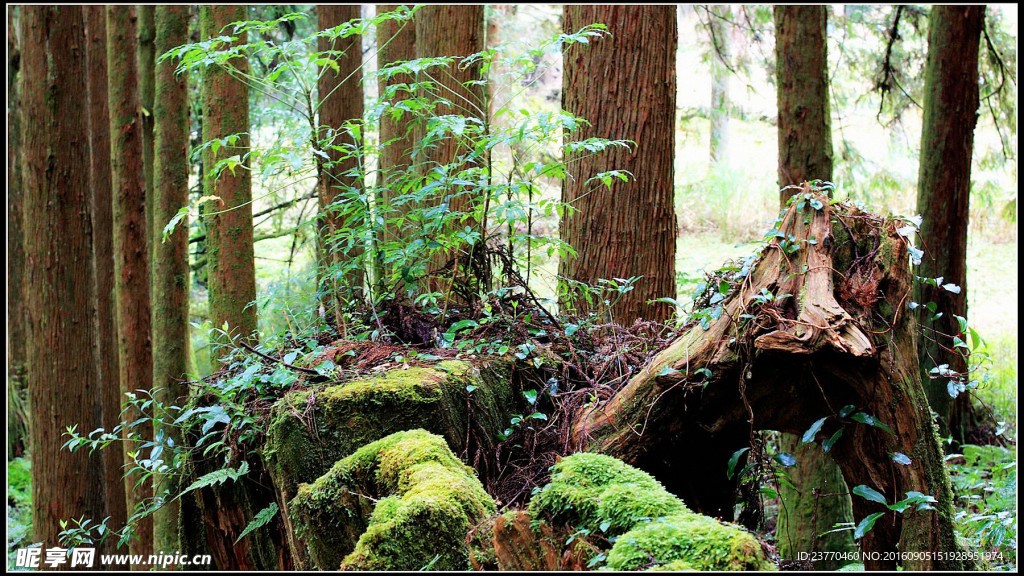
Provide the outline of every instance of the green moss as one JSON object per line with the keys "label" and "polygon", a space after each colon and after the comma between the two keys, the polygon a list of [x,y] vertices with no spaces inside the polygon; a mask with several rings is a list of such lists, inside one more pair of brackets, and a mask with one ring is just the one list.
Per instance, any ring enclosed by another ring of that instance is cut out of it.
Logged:
{"label": "green moss", "polygon": [[632,467],[613,457],[598,454],[580,453],[564,458],[554,466],[550,483],[531,499],[529,509],[535,516],[542,513],[557,521],[613,535],[626,531],[639,521],[674,514],[690,513],[679,499],[667,492],[663,486],[647,473]]}
{"label": "green moss", "polygon": [[607,455],[580,453],[565,458],[553,467],[551,481],[531,499],[528,511],[537,518],[547,517],[575,528],[617,537],[607,557],[606,567],[617,570],[645,568],[716,570],[757,570],[774,568],[766,559],[758,539],[740,528],[692,512],[650,475]]}
{"label": "green moss", "polygon": [[365,446],[341,461],[313,484],[302,485],[289,507],[298,537],[305,541],[314,564],[321,569],[386,570],[417,570],[428,565],[435,570],[464,570],[469,568],[469,552],[465,539],[472,526],[494,512],[495,504],[474,475],[449,449],[443,438],[422,430],[412,430],[391,435]]}
{"label": "green moss", "polygon": [[[327,471],[333,463],[353,453],[360,447],[395,432],[419,428],[442,435],[456,451],[462,451],[466,436],[468,395],[475,429],[482,429],[496,437],[507,423],[516,407],[516,398],[505,366],[493,366],[480,369],[462,361],[446,361],[435,366],[390,370],[379,376],[332,386],[315,393],[314,409],[306,412],[311,391],[292,392],[274,405],[263,454],[274,481],[286,502],[295,495],[298,484],[313,481]],[[470,393],[465,390],[470,383],[477,388]]]}
{"label": "green moss", "polygon": [[736,527],[699,515],[693,513],[660,518],[642,524],[619,537],[608,554],[606,566],[614,570],[629,570],[667,564],[685,564],[696,570],[756,570],[771,569],[772,565],[766,560],[760,544],[753,536]]}

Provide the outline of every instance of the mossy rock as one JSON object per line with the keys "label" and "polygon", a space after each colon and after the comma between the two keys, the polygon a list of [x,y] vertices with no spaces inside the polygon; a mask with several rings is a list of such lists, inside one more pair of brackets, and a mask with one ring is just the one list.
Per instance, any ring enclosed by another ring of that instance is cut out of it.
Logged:
{"label": "mossy rock", "polygon": [[335,464],[330,471],[311,484],[302,484],[289,506],[290,515],[298,538],[305,543],[314,565],[321,569],[380,570],[469,570],[470,563],[466,537],[472,526],[495,512],[495,502],[485,491],[471,468],[462,463],[449,449],[443,438],[423,430],[412,430],[393,434],[365,446]]}
{"label": "mossy rock", "polygon": [[655,569],[670,570],[762,570],[775,568],[766,558],[760,543],[754,536],[741,528],[693,512],[650,475],[610,456],[588,453],[579,453],[562,459],[553,467],[551,481],[531,499],[528,508],[533,516],[616,538],[606,557],[605,568],[617,570]]}
{"label": "mossy rock", "polygon": [[[508,424],[518,396],[513,389],[508,364],[497,362],[482,368],[460,361],[445,361],[433,366],[389,370],[378,376],[330,386],[321,391],[306,390],[289,393],[274,405],[263,451],[263,455],[283,503],[294,497],[298,484],[311,482],[327,472],[334,463],[367,444],[395,432],[420,428],[443,436],[457,453],[465,449],[466,431],[471,409],[474,430],[482,430],[493,439]],[[307,410],[310,398],[314,394],[312,409]],[[470,393],[467,386],[475,386]]]}

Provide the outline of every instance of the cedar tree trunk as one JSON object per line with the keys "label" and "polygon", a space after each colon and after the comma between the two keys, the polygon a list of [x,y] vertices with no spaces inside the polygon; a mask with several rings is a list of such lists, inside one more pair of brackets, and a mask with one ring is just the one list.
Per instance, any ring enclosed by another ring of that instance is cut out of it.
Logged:
{"label": "cedar tree trunk", "polygon": [[103,464],[100,453],[79,450],[72,453],[62,448],[69,426],[85,435],[101,425],[101,396],[94,354],[92,264],[91,213],[89,190],[88,107],[82,105],[81,81],[86,77],[84,20],[79,6],[24,6],[20,8],[22,51],[22,99],[24,119],[22,137],[25,269],[25,303],[29,337],[26,343],[32,439],[32,513],[33,539],[45,548],[60,546],[61,521],[86,517],[98,522],[104,517]]}
{"label": "cedar tree trunk", "polygon": [[[674,154],[677,26],[675,8],[666,6],[564,6],[562,31],[572,34],[587,24],[604,23],[612,35],[587,45],[570,45],[565,51],[562,102],[563,109],[591,123],[566,137],[570,141],[594,137],[631,140],[637,144],[630,152],[619,147],[603,153],[582,152],[565,157],[568,175],[562,185],[562,201],[576,208],[561,221],[561,236],[579,255],[563,257],[559,271],[566,278],[591,284],[602,278],[644,277],[611,310],[613,320],[622,325],[632,324],[635,319],[667,320],[675,310],[671,305],[648,301],[676,295],[674,268],[676,235],[674,208]],[[631,171],[636,181],[622,182],[614,178],[610,188],[591,180],[596,174],[613,169]]]}
{"label": "cedar tree trunk", "polygon": [[968,369],[961,352],[953,346],[953,336],[966,341],[955,316],[967,317],[967,291],[966,260],[972,151],[979,104],[978,67],[980,35],[984,22],[984,6],[933,6],[929,18],[929,48],[925,76],[924,111],[918,184],[917,211],[923,218],[919,236],[924,252],[918,275],[928,278],[944,277],[940,284],[956,284],[960,290],[953,292],[939,287],[920,284],[914,300],[920,303],[935,302],[943,316],[936,319],[922,307],[921,321],[924,328],[918,340],[921,372],[932,408],[939,416],[940,431],[944,435],[951,433],[957,442],[964,442],[972,423],[971,407],[968,394],[961,393],[954,400],[947,390],[948,377],[937,378],[928,371],[942,363],[962,374]]}

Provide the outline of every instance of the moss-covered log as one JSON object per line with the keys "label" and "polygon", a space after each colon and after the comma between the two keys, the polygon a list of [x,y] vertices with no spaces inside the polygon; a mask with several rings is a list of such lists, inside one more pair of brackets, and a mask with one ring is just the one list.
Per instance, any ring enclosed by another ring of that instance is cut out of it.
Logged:
{"label": "moss-covered log", "polygon": [[[775,567],[766,559],[762,545],[753,535],[740,528],[691,511],[649,474],[610,456],[590,453],[578,453],[560,460],[552,469],[551,482],[533,496],[526,511],[511,511],[476,529],[490,535],[493,563],[500,570],[549,570],[588,569],[602,565],[614,570],[659,569],[728,570],[761,570]],[[477,544],[474,557],[483,568],[489,556],[484,546]],[[470,542],[484,540],[474,535]]]}
{"label": "moss-covered log", "polygon": [[[263,454],[287,522],[289,502],[296,496],[299,484],[312,482],[330,470],[333,464],[367,444],[395,432],[420,428],[443,436],[454,451],[486,475],[498,434],[508,423],[510,416],[522,399],[511,382],[509,365],[499,363],[481,367],[460,361],[444,361],[434,366],[390,370],[379,376],[350,381],[320,390],[304,390],[288,394],[273,406]],[[301,567],[305,561],[304,555],[296,551],[296,562]],[[286,529],[290,535],[293,529],[289,524]]]}
{"label": "moss-covered log", "polygon": [[314,483],[302,485],[290,507],[297,538],[306,544],[313,566],[323,569],[376,570],[467,570],[470,566],[466,537],[473,525],[495,511],[494,501],[485,491],[471,468],[462,463],[449,449],[443,438],[421,429],[393,434],[365,446],[341,461]]}
{"label": "moss-covered log", "polygon": [[[893,504],[912,490],[938,499],[934,509],[898,514],[879,504],[854,495],[853,510],[857,522],[875,512],[883,513],[860,543],[868,552],[957,552],[953,528],[952,495],[941,449],[916,365],[916,321],[907,309],[911,283],[906,239],[897,232],[903,223],[869,214],[845,204],[832,205],[827,197],[805,187],[780,221],[777,233],[750,268],[734,274],[717,319],[707,322],[707,330],[696,322],[608,401],[586,408],[579,416],[572,435],[581,446],[672,477],[669,489],[682,496],[698,482],[708,485],[717,479],[717,468],[698,475],[691,474],[695,449],[714,456],[699,463],[718,466],[752,430],[775,430],[802,435],[818,419],[827,418],[815,439],[822,440],[844,431],[831,450],[849,486],[867,485],[883,494]],[[932,554],[930,559],[907,558],[903,566],[912,569],[960,569],[964,563]],[[897,563],[881,559],[865,562],[868,569],[895,568]],[[910,457],[909,466],[893,460],[897,452]]]}

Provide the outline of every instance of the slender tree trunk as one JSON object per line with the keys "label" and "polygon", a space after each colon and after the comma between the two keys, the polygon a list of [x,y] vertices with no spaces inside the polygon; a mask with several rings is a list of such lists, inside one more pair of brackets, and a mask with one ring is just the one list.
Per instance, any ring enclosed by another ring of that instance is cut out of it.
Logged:
{"label": "slender tree trunk", "polygon": [[[318,245],[321,256],[319,265],[328,271],[323,301],[325,309],[332,309],[339,323],[345,302],[362,299],[365,273],[364,254],[369,208],[365,195],[359,157],[355,157],[355,147],[361,146],[361,135],[356,141],[343,125],[351,121],[361,122],[363,114],[362,51],[361,35],[332,39],[324,37],[318,38],[318,50],[335,52],[329,57],[339,68],[325,67],[318,78],[318,147],[325,151],[328,158],[318,157],[319,195]],[[360,5],[317,5],[318,26],[322,31],[360,17]],[[347,238],[337,238],[341,231],[356,229],[356,234],[346,234]],[[344,148],[344,153],[334,147]],[[361,125],[357,133],[362,134]]]}
{"label": "slender tree trunk", "polygon": [[[120,390],[122,394],[134,394],[143,399],[152,389],[152,361],[149,272],[149,235],[146,223],[144,178],[136,62],[133,56],[136,52],[136,21],[135,8],[131,6],[107,6],[107,61],[110,121],[113,210],[116,306]],[[147,482],[136,483],[139,479],[138,474],[128,474],[124,480],[129,515],[141,503],[152,496],[152,486]],[[139,520],[135,531],[138,538],[130,543],[131,554],[151,554],[153,547],[152,518]],[[134,460],[130,454],[139,450],[140,442],[127,440],[124,444],[125,464],[133,468]],[[152,439],[152,425],[149,421],[133,429],[141,442]],[[131,409],[125,414],[126,422],[134,422],[143,417],[151,418],[153,414]]]}
{"label": "slender tree trunk", "polygon": [[[593,23],[605,23],[613,36],[585,46],[573,45],[564,52],[563,109],[592,123],[566,138],[576,141],[592,137],[632,140],[638,144],[633,151],[618,149],[597,154],[581,153],[566,158],[568,176],[563,183],[562,200],[576,208],[561,221],[561,238],[574,247],[579,255],[562,259],[559,273],[566,278],[593,284],[600,278],[644,277],[611,310],[613,320],[627,326],[638,318],[665,320],[675,311],[669,304],[648,302],[655,298],[676,296],[674,271],[676,230],[673,199],[677,24],[674,8],[658,6],[565,6],[563,13],[563,29],[567,34]],[[589,179],[610,169],[629,170],[636,180],[625,183],[615,179],[610,189]]]}
{"label": "slender tree trunk", "polygon": [[[188,358],[188,309],[189,275],[187,254],[188,222],[183,219],[166,241],[162,241],[160,231],[188,201],[188,124],[187,75],[175,75],[175,62],[167,59],[156,66],[154,121],[154,247],[153,280],[154,388],[158,404],[182,406],[188,394],[187,384]],[[161,54],[188,41],[188,7],[183,5],[157,6],[155,13],[155,51]],[[179,502],[175,500],[168,502],[154,514],[154,547],[157,552],[174,553],[180,550],[178,539]],[[184,445],[177,427],[161,424],[177,417],[174,413],[156,414],[158,425],[157,434],[173,440],[176,446]],[[157,484],[157,493],[176,488],[168,484],[166,477],[160,477]]]}
{"label": "slender tree trunk", "polygon": [[[83,7],[86,31],[87,88],[89,109],[90,201],[92,212],[94,285],[96,302],[96,343],[95,347],[102,401],[102,425],[105,430],[112,430],[120,423],[121,397],[118,362],[117,329],[115,321],[115,277],[113,239],[113,198],[112,194],[110,128],[107,64],[107,41],[105,8],[99,4]],[[110,527],[118,530],[127,522],[126,496],[122,478],[124,455],[119,445],[102,451],[104,466],[104,491]],[[116,553],[116,541],[112,539],[105,550],[110,553]],[[120,565],[117,569],[126,569],[128,565]]]}
{"label": "slender tree trunk", "polygon": [[[157,236],[154,232],[154,194],[153,181],[154,143],[154,120],[153,115],[155,84],[154,12],[156,7],[151,4],[141,4],[137,6],[138,25],[137,29],[138,49],[139,94],[141,109],[143,164],[146,192],[146,217],[148,234],[151,244]],[[153,267],[152,252],[150,266]]]}
{"label": "slender tree trunk", "polygon": [[953,345],[953,336],[967,341],[955,316],[967,317],[967,292],[966,259],[972,150],[979,103],[978,66],[980,36],[984,21],[984,6],[933,6],[929,18],[929,48],[925,76],[924,111],[918,184],[917,211],[924,218],[920,230],[920,240],[925,252],[918,274],[926,278],[943,277],[942,284],[952,283],[960,287],[957,292],[921,283],[915,300],[920,303],[935,302],[942,316],[937,319],[925,311],[920,318],[923,330],[918,342],[921,374],[926,384],[930,406],[939,416],[940,431],[944,435],[951,433],[956,441],[964,442],[973,420],[969,396],[962,393],[954,400],[947,391],[948,378],[930,375],[931,368],[943,364],[960,373],[966,372],[966,362]]}
{"label": "slender tree trunk", "polygon": [[708,8],[709,27],[711,34],[711,62],[712,84],[710,119],[711,124],[710,137],[710,155],[712,165],[728,164],[729,146],[729,102],[730,50],[729,33],[725,21],[732,18],[732,10],[730,5],[713,5]]}
{"label": "slender tree trunk", "polygon": [[[487,121],[487,88],[484,84],[465,85],[470,82],[483,80],[480,61],[463,67],[460,58],[483,51],[485,38],[483,5],[427,5],[419,10],[415,18],[417,58],[453,56],[456,62],[442,72],[433,72],[430,79],[440,87],[431,97],[448,99],[452,104],[438,106],[434,112],[437,116],[455,114]],[[428,274],[444,267],[453,260],[455,264],[451,278],[458,278],[462,285],[471,286],[465,291],[475,293],[477,287],[469,282],[473,278],[486,284],[489,280],[489,274],[483,265],[483,246],[465,254],[436,253],[428,265]],[[471,151],[464,144],[455,138],[444,138],[426,152],[424,176],[437,167],[452,164],[457,157]],[[460,187],[452,187],[440,193],[436,199],[427,200],[431,204],[447,202],[449,211],[463,214],[472,213],[481,200]],[[441,281],[434,276],[428,279],[430,291],[448,291],[453,280]],[[470,218],[458,226],[479,228],[485,225],[474,218]],[[454,175],[469,165],[456,165],[448,173]],[[450,233],[454,225],[450,225],[443,233]]]}
{"label": "slender tree trunk", "polygon": [[7,318],[8,334],[8,386],[7,390],[8,406],[8,460],[25,454],[29,439],[27,403],[28,392],[25,381],[26,359],[26,321],[24,303],[24,272],[25,266],[23,224],[23,191],[21,169],[21,132],[20,75],[19,71],[21,59],[16,22],[15,7],[11,5],[7,6],[8,27],[8,103],[7,110],[8,132],[8,259],[7,264],[8,314]]}
{"label": "slender tree trunk", "polygon": [[[382,192],[380,201],[386,222],[381,247],[385,251],[388,243],[403,242],[404,233],[392,221],[409,211],[407,205],[396,205],[395,199],[401,192],[395,189],[396,181],[403,178],[412,165],[411,154],[416,140],[414,123],[408,113],[397,119],[385,112],[380,119],[380,141],[382,145],[379,157],[379,188]],[[398,61],[408,61],[416,58],[416,22],[398,22],[390,19],[377,27],[378,60],[379,68]],[[379,78],[379,90],[381,97],[385,97],[388,87],[397,84],[409,84],[415,81],[413,77],[402,74],[389,79]],[[377,14],[398,10],[399,5],[377,5]],[[396,102],[412,97],[406,92],[397,92],[389,101]],[[388,259],[385,252],[382,259]],[[385,264],[385,270],[391,268]]]}
{"label": "slender tree trunk", "polygon": [[[779,133],[779,174],[781,186],[801,183],[805,179],[832,180],[832,152],[827,79],[826,10],[824,6],[775,7],[777,53]],[[856,546],[849,531],[827,533],[835,524],[853,522],[852,503],[848,488],[838,467],[829,456],[817,446],[802,447],[799,436],[781,433],[779,450],[797,456],[797,464],[789,472],[792,483],[779,485],[780,507],[776,532],[780,555],[786,559],[796,559],[801,552],[853,552]],[[813,564],[817,570],[835,570],[848,562],[835,558],[826,558]],[[781,204],[784,209],[793,190],[781,191]],[[787,182],[786,177],[798,178]]]}
{"label": "slender tree trunk", "polygon": [[101,396],[93,346],[93,290],[91,281],[92,249],[89,193],[88,108],[82,105],[81,81],[86,77],[85,34],[82,9],[77,6],[23,6],[21,12],[23,91],[23,161],[25,264],[27,287],[25,298],[30,337],[26,346],[33,440],[32,447],[32,523],[35,541],[42,542],[44,548],[59,546],[60,522],[84,517],[99,521],[105,512],[101,454],[82,450],[70,453],[62,448],[66,428],[73,427],[85,435],[101,424]]}
{"label": "slender tree trunk", "polygon": [[[205,195],[218,196],[220,200],[206,203],[208,285],[211,322],[219,329],[226,323],[230,334],[255,342],[257,327],[251,185],[247,155],[250,147],[249,126],[249,87],[222,67],[209,67],[203,82],[203,142],[237,135],[237,139],[231,146],[223,146],[216,154],[208,147],[203,155]],[[204,39],[220,34],[227,24],[246,19],[246,5],[201,7],[200,20]],[[218,161],[236,155],[243,157],[243,165],[232,171],[224,170],[214,179],[210,175]],[[231,60],[231,64],[240,74],[247,74],[249,69],[245,58]],[[239,38],[235,45],[244,44],[245,38]],[[217,343],[224,344],[224,339],[217,339]]]}
{"label": "slender tree trunk", "polygon": [[[832,172],[832,152],[826,50],[826,7],[806,5],[775,5],[774,18],[776,33],[776,75],[778,110],[779,182],[780,188],[816,179],[828,180]],[[795,189],[780,191],[780,198],[783,206],[794,193]]]}

